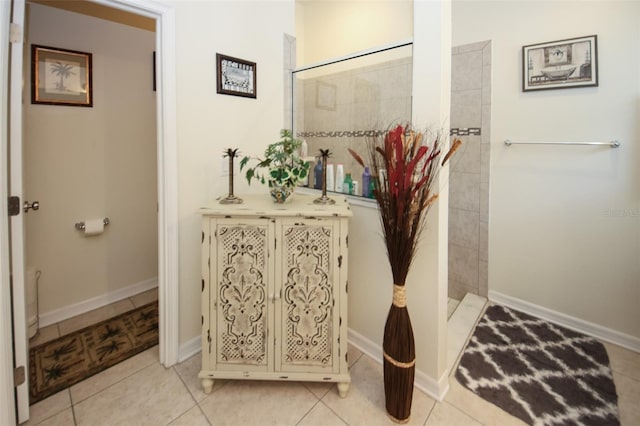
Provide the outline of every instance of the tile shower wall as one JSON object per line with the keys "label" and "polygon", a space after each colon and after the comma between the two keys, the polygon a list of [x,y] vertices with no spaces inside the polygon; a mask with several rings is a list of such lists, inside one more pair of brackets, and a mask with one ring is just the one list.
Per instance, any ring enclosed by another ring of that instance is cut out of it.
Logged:
{"label": "tile shower wall", "polygon": [[316,156],[319,149],[330,149],[332,156],[329,161],[332,165],[343,163],[345,173],[350,172],[355,180],[360,180],[363,169],[348,153],[347,148],[351,148],[365,156],[367,137],[375,134],[393,122],[405,122],[411,119],[412,57],[393,60],[332,73],[330,66],[326,71],[314,70],[323,74],[319,76],[299,76],[296,80],[296,137],[307,140],[310,156]]}
{"label": "tile shower wall", "polygon": [[490,130],[491,96],[491,41],[485,41],[466,45],[454,47],[452,53],[451,133],[463,140],[463,147],[453,158],[450,170],[449,195],[449,269],[448,294],[450,298],[461,300],[465,293],[471,293],[486,297],[488,292],[488,229]]}
{"label": "tile shower wall", "polygon": [[283,77],[285,92],[284,103],[285,103],[283,123],[286,123],[283,128],[292,129],[293,103],[293,84],[291,74],[296,65],[296,38],[288,34],[284,34],[283,41]]}

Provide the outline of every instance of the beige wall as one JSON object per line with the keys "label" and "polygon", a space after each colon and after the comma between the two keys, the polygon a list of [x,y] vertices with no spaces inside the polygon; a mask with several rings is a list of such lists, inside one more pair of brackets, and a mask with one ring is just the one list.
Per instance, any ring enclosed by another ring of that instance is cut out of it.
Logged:
{"label": "beige wall", "polygon": [[[106,294],[157,277],[157,207],[155,109],[155,93],[152,89],[152,54],[155,44],[155,33],[40,5],[34,3],[30,8],[28,42],[93,53],[94,108],[30,104],[29,85],[25,92],[24,124],[25,130],[25,199],[40,201],[41,209],[26,216],[27,265],[41,270],[40,289],[40,314],[45,313]],[[108,216],[111,222],[102,235],[88,238],[73,227],[77,221]],[[30,67],[24,70],[30,75]]]}
{"label": "beige wall", "polygon": [[135,14],[119,9],[112,8],[95,2],[84,0],[29,0],[30,3],[37,3],[48,6],[102,19],[130,26],[149,31],[155,31],[156,24],[155,19],[140,15]]}
{"label": "beige wall", "polygon": [[[226,192],[228,180],[220,175],[221,151],[227,147],[238,147],[245,154],[260,154],[266,144],[276,139],[283,122],[284,99],[283,66],[283,33],[294,34],[295,7],[293,2],[170,2],[176,9],[177,93],[179,166],[180,276],[180,340],[183,345],[200,333],[200,217],[196,212],[205,202]],[[366,239],[353,243],[350,252],[350,282],[355,279],[359,284],[350,284],[350,326],[380,345],[383,326],[391,299],[391,281],[380,277],[390,277],[384,246],[376,230],[379,225],[375,211],[362,212],[354,207],[354,213],[365,220],[352,220],[353,235],[366,235]],[[419,369],[438,380],[444,360],[446,336],[446,279],[435,275],[446,273],[446,265],[437,254],[439,235],[437,231],[428,241],[432,246],[421,251],[416,274],[410,279],[426,282],[409,290],[415,297],[411,310],[417,317],[416,333],[419,337],[420,354]],[[214,57],[217,52],[257,62],[258,93],[257,100],[215,94],[213,77],[215,72]],[[448,106],[441,112],[440,76],[420,87],[424,98],[418,109],[422,112],[422,126],[448,115]],[[422,71],[433,77],[443,59],[438,49],[423,48]],[[423,40],[438,39],[441,27],[426,25],[421,28]],[[247,188],[246,183],[238,178],[235,192],[265,190],[257,185]],[[403,33],[375,43],[386,44],[406,38],[405,27],[399,26]],[[371,47],[366,45],[352,47],[343,52],[333,52],[330,56]],[[432,92],[438,93],[436,106],[429,105]],[[348,40],[347,28],[336,38]],[[434,216],[433,229],[439,229],[438,216]],[[307,31],[304,42],[308,49],[310,35]],[[406,16],[412,29],[413,13]],[[438,62],[433,66],[432,54],[437,54]],[[450,57],[450,44],[444,49]],[[238,27],[237,22],[243,22],[241,33]],[[436,315],[441,316],[443,321],[432,319]],[[428,263],[423,260],[428,257],[433,259]],[[369,26],[371,31],[376,31],[375,26]],[[440,284],[444,291],[436,289]]]}
{"label": "beige wall", "polygon": [[[640,113],[640,2],[472,2],[454,1],[454,46],[488,39],[493,41],[493,73],[489,248],[489,289],[629,336],[637,342],[640,337],[640,190],[640,132],[638,124]],[[521,92],[521,48],[525,45],[593,34],[598,36],[600,83],[598,87],[530,92]],[[506,147],[503,142],[507,138],[515,140],[566,141],[609,141],[617,138],[622,144],[619,149],[585,147],[523,146]]]}
{"label": "beige wall", "polygon": [[296,34],[298,41],[298,65],[311,64],[384,45],[413,38],[413,0],[394,0],[372,1],[364,0],[330,1],[296,1]]}
{"label": "beige wall", "polygon": [[[179,216],[180,342],[184,344],[200,334],[201,256],[201,220],[197,210],[213,198],[226,194],[228,187],[227,177],[221,174],[222,151],[228,147],[238,147],[243,154],[261,155],[266,145],[279,139],[279,130],[283,128],[284,94],[283,63],[284,33],[294,34],[294,9],[292,1],[219,2],[215,1],[167,1],[175,8],[176,27],[177,123],[179,186]],[[257,63],[257,99],[216,94],[215,77],[215,53],[221,53]],[[265,187],[255,183],[248,189],[245,179],[237,178],[236,183],[236,194],[244,191],[265,192]]]}

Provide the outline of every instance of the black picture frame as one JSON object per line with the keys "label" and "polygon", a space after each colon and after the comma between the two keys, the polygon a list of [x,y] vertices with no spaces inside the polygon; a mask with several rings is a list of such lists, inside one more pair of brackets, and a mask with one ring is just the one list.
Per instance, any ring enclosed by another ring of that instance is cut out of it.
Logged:
{"label": "black picture frame", "polygon": [[523,75],[522,88],[523,92],[542,90],[590,87],[599,85],[597,35],[587,36],[522,46],[522,63]]}
{"label": "black picture frame", "polygon": [[32,104],[40,104],[93,107],[92,72],[92,53],[38,45],[33,44],[31,51],[31,100]]}
{"label": "black picture frame", "polygon": [[248,61],[217,53],[216,56],[217,78],[217,93],[250,98],[257,98],[257,67],[255,62]]}

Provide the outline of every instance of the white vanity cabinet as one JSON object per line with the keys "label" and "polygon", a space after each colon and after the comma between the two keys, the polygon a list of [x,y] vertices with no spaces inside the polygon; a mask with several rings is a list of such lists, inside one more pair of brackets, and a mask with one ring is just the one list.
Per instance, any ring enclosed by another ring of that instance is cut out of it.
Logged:
{"label": "white vanity cabinet", "polygon": [[338,382],[339,395],[346,396],[350,381],[347,360],[347,317],[348,221],[352,213],[345,197],[335,197],[336,205],[317,205],[312,202],[317,196],[296,193],[286,204],[274,204],[268,195],[243,195],[244,203],[223,205],[215,201],[200,210],[202,217],[202,369],[199,375],[205,392],[210,393],[215,379],[287,380]]}

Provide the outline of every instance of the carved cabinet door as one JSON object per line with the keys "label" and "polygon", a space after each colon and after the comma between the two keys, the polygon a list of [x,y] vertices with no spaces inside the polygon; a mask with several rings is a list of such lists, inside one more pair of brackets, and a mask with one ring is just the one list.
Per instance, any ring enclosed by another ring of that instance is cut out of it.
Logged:
{"label": "carved cabinet door", "polygon": [[268,344],[273,315],[273,262],[269,255],[273,252],[273,222],[267,219],[249,219],[241,221],[228,219],[218,219],[212,232],[213,240],[211,244],[212,251],[210,262],[216,262],[215,277],[212,276],[211,304],[214,309],[211,315],[215,320],[211,331],[216,333],[214,347],[216,369],[221,370],[237,370],[240,364],[245,371],[270,371],[273,361],[273,345]]}
{"label": "carved cabinet door", "polygon": [[338,357],[339,309],[338,291],[339,279],[337,260],[339,227],[334,220],[306,219],[281,219],[277,230],[278,244],[276,255],[276,293],[281,293],[275,308],[280,310],[276,317],[276,363],[275,367],[277,371],[334,372],[339,369]]}

